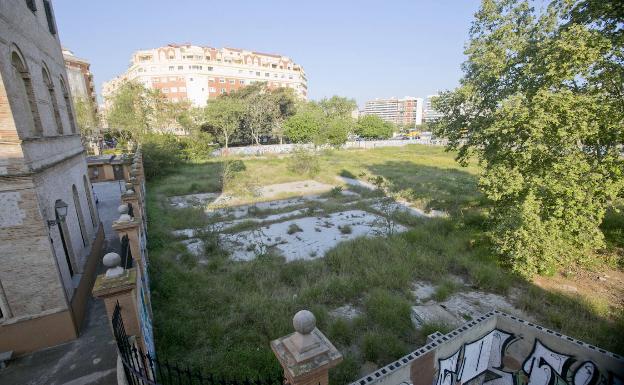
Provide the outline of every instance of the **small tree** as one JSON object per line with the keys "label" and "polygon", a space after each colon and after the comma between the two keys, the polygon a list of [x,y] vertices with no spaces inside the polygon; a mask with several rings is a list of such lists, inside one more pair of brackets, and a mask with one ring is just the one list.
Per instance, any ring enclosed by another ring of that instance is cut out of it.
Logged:
{"label": "small tree", "polygon": [[110,128],[119,131],[124,141],[133,140],[140,142],[142,137],[148,132],[153,111],[152,110],[153,106],[150,100],[150,94],[143,84],[135,81],[129,81],[123,83],[111,97],[109,101],[111,106],[106,117]]}
{"label": "small tree", "polygon": [[334,95],[330,99],[324,98],[317,103],[324,112],[327,117],[332,118],[340,117],[341,118],[351,118],[351,115],[354,110],[357,109],[357,105],[354,99],[350,99]]}
{"label": "small tree", "polygon": [[79,127],[83,143],[85,143],[96,133],[97,127],[97,118],[95,105],[91,99],[79,97],[73,99],[74,105],[74,109],[76,117],[76,121]]}
{"label": "small tree", "polygon": [[318,136],[324,119],[318,112],[310,109],[299,111],[294,115],[287,119],[284,124],[284,135],[288,137],[292,142],[299,143],[310,143]]}
{"label": "small tree", "polygon": [[211,129],[214,130],[217,138],[223,144],[226,149],[229,148],[229,144],[231,139],[240,128],[245,108],[242,102],[239,99],[223,96],[209,101],[205,109],[205,119]]}
{"label": "small tree", "polygon": [[355,133],[362,137],[367,138],[387,138],[391,137],[396,128],[392,123],[385,121],[379,117],[375,115],[365,115],[358,120]]}

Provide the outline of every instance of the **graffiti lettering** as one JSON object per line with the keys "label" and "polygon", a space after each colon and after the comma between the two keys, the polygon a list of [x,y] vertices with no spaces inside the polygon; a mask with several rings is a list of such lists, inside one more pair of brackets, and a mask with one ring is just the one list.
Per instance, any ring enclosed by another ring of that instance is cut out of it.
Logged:
{"label": "graffiti lettering", "polygon": [[466,344],[449,357],[438,361],[438,375],[436,385],[623,385],[622,380],[610,373],[605,375],[601,374],[597,366],[591,361],[577,361],[571,356],[553,351],[536,339],[533,344],[532,351],[525,357],[516,357],[512,354],[506,353],[511,345],[524,341],[511,334],[495,329],[478,340]]}

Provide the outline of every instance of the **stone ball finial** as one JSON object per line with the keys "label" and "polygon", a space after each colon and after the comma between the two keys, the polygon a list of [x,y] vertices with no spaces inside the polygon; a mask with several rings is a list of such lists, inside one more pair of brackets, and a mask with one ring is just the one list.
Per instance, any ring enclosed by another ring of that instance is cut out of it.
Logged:
{"label": "stone ball finial", "polygon": [[129,210],[129,209],[128,205],[124,204],[121,205],[117,207],[119,208],[117,210],[119,214],[128,214]]}
{"label": "stone ball finial", "polygon": [[315,317],[311,311],[305,310],[299,310],[293,318],[293,324],[294,328],[298,333],[303,334],[309,334],[315,329],[316,325],[316,321]]}
{"label": "stone ball finial", "polygon": [[108,278],[115,278],[120,276],[124,273],[124,268],[120,266],[121,258],[119,254],[114,252],[111,252],[104,255],[103,260],[103,264],[108,268],[105,275]]}
{"label": "stone ball finial", "polygon": [[118,220],[120,222],[130,222],[132,221],[132,217],[130,215],[126,214],[121,214]]}

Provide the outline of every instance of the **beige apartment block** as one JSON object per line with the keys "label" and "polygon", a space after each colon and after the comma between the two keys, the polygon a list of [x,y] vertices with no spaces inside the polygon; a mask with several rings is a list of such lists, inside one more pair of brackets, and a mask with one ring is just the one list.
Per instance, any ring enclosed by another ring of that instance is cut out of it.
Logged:
{"label": "beige apartment block", "polygon": [[0,2],[0,351],[12,350],[17,355],[64,342],[77,336],[94,279],[103,241],[103,234],[88,175],[85,153],[75,121],[65,67],[51,2],[47,0],[8,0]]}
{"label": "beige apartment block", "polygon": [[189,100],[193,105],[204,106],[208,100],[257,82],[266,82],[270,89],[282,87],[293,89],[301,98],[306,99],[308,94],[306,73],[303,68],[285,56],[231,48],[219,48],[205,47],[188,44],[170,44],[163,47],[137,51],[132,56],[128,70],[123,74],[103,84],[102,93],[105,101],[110,98],[125,80],[133,80],[143,83],[146,87],[160,90],[168,99],[175,101]]}
{"label": "beige apartment block", "polygon": [[407,96],[401,99],[394,98],[382,99],[375,99],[366,102],[362,115],[375,115],[386,121],[390,122],[397,125],[410,126],[421,125],[423,120],[423,99],[419,98]]}

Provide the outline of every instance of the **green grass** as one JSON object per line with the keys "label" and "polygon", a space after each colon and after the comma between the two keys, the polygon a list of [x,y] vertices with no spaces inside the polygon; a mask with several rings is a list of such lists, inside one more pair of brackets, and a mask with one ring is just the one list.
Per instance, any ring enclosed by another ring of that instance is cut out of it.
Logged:
{"label": "green grass", "polygon": [[[339,244],[321,259],[286,263],[283,258],[268,253],[249,262],[233,262],[209,232],[201,236],[208,243],[205,266],[198,264],[170,234],[172,229],[201,228],[210,222],[201,209],[177,210],[166,204],[166,196],[220,190],[222,158],[183,166],[175,174],[150,183],[148,187],[149,243],[155,339],[161,358],[183,361],[211,372],[229,377],[258,376],[280,373],[280,368],[269,346],[271,340],[292,332],[292,315],[304,307],[315,314],[318,326],[345,355],[344,361],[330,372],[332,384],[343,384],[357,379],[364,361],[384,365],[423,344],[428,334],[448,331],[448,326],[433,324],[416,331],[410,320],[410,309],[413,299],[410,289],[413,280],[424,280],[439,284],[435,297],[445,299],[460,288],[449,277],[460,276],[475,290],[506,294],[513,288],[520,292],[516,305],[533,316],[543,325],[620,353],[624,352],[624,338],[618,331],[624,327],[624,314],[612,305],[543,290],[510,274],[489,251],[487,214],[483,197],[477,191],[477,167],[460,168],[451,155],[435,147],[410,146],[403,148],[385,148],[372,150],[332,151],[319,156],[319,172],[313,179],[336,185],[336,175],[343,175],[363,180],[381,176],[387,181],[390,192],[426,209],[440,209],[450,212],[450,218],[427,219],[401,216],[396,219],[412,227],[409,231],[386,238],[360,238]],[[265,159],[241,158],[242,165],[227,189],[263,182],[269,184],[301,180],[303,176],[288,169],[289,157],[269,157]],[[361,310],[362,315],[352,320],[334,319],[329,311],[349,303]],[[616,215],[609,218],[608,231],[613,243],[624,226]],[[339,197],[335,190],[333,200],[321,206],[326,211],[339,210],[346,197]],[[365,197],[378,196],[379,192],[357,189]],[[241,230],[254,228],[254,223],[241,223]]]}

